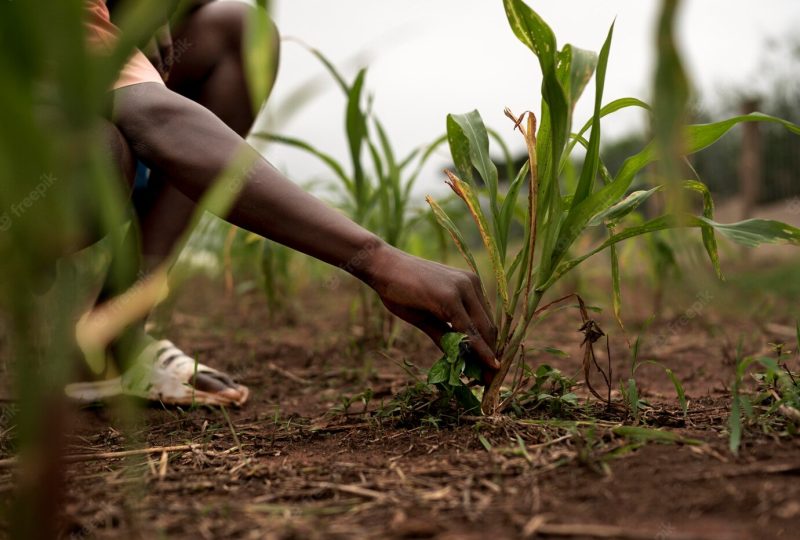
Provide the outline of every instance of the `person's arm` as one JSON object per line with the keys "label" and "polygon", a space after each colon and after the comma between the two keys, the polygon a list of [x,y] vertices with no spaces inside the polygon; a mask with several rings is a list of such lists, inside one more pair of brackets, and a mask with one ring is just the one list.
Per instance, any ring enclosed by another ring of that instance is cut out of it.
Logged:
{"label": "person's arm", "polygon": [[390,311],[424,331],[438,344],[440,337],[448,331],[460,331],[468,335],[472,348],[490,372],[498,367],[493,348],[495,331],[476,277],[469,273],[411,256],[390,246],[337,211],[329,207],[287,179],[209,111],[155,83],[143,83],[114,91],[114,122],[125,136],[137,156],[151,168],[163,174],[188,197],[197,201],[237,154],[244,149],[252,153],[253,165],[247,172],[243,188],[231,212],[226,218],[236,225],[346,270],[372,287]]}

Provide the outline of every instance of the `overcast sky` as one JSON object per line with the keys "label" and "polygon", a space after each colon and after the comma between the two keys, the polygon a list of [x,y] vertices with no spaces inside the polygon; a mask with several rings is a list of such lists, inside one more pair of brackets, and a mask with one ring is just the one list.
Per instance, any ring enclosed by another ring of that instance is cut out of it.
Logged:
{"label": "overcast sky", "polygon": [[[374,106],[400,153],[405,153],[443,133],[446,115],[478,108],[487,124],[502,131],[520,152],[523,148],[502,113],[505,105],[518,112],[530,109],[538,112],[539,70],[535,57],[511,34],[500,0],[273,0],[273,15],[284,37],[293,36],[323,51],[352,78],[360,65],[369,64],[367,88],[375,97]],[[800,0],[686,0],[680,13],[679,43],[694,84],[707,99],[727,88],[753,86],[767,40],[785,40],[800,23]],[[653,61],[653,27],[659,3],[655,0],[532,0],[528,3],[537,10],[556,32],[559,48],[565,43],[598,51],[613,20],[617,18],[606,83],[604,102],[627,95],[649,100]],[[343,160],[347,155],[344,127],[344,97],[332,84],[278,129],[281,133],[301,138]],[[280,72],[268,117],[278,114],[282,104],[323,70],[320,65],[295,43],[284,43]],[[274,146],[267,149],[268,158],[301,184],[319,175],[324,168],[304,154]],[[645,125],[638,113],[625,113],[603,123],[605,133],[614,136]],[[442,184],[440,169],[447,161],[446,148],[422,178],[420,190],[438,192]],[[581,123],[589,116],[593,102],[593,82],[577,107],[575,119]]]}

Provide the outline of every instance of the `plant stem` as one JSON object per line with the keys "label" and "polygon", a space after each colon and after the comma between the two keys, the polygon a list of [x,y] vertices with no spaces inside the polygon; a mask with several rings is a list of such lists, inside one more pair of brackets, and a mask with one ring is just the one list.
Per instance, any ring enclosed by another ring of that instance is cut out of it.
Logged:
{"label": "plant stem", "polygon": [[525,337],[527,330],[533,319],[538,305],[543,295],[543,291],[534,290],[534,292],[527,307],[524,319],[515,329],[506,346],[503,350],[500,361],[501,366],[491,383],[486,389],[482,401],[481,408],[484,414],[491,415],[495,414],[499,401],[499,396],[502,385],[507,374],[511,366],[519,353],[520,346]]}

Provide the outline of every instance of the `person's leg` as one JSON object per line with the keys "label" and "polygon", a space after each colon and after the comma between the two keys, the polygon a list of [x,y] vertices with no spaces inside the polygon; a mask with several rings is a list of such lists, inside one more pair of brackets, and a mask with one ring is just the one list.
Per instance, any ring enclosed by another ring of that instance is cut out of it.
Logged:
{"label": "person's leg", "polygon": [[[201,7],[190,14],[174,32],[175,58],[167,85],[173,91],[201,105],[213,113],[238,135],[244,137],[253,125],[255,117],[244,72],[243,51],[243,36],[247,17],[252,7],[240,2],[214,2]],[[152,269],[170,254],[176,242],[183,234],[194,210],[194,202],[173,186],[166,172],[154,170],[148,186],[153,192],[149,204],[137,209],[141,226],[142,246],[146,270]],[[277,69],[279,42],[275,31],[274,65]],[[274,72],[263,74],[272,81],[276,77]]]}
{"label": "person's leg", "polygon": [[[247,134],[255,119],[245,79],[242,48],[245,23],[251,7],[242,2],[211,3],[192,12],[175,32],[176,56],[169,78],[169,88],[204,106],[241,137]],[[108,281],[98,299],[98,305],[116,296],[166,259],[184,233],[195,209],[195,203],[171,185],[168,174],[157,170],[152,172],[146,189],[135,197],[136,219],[126,240],[128,249],[141,254],[139,269],[115,268],[116,282]],[[123,369],[130,369],[143,354],[164,356],[165,359],[176,358],[184,362],[170,362],[170,370],[178,369],[189,358],[169,343],[160,348],[151,347],[154,340],[146,336],[144,319],[130,327],[110,348]],[[218,372],[212,377],[204,377],[201,371],[194,386],[209,392],[223,392],[237,387],[229,378]],[[128,148],[118,148],[125,140],[117,129],[112,126],[108,138],[115,160],[130,171],[133,163]],[[276,34],[274,54],[277,68],[278,42]],[[276,73],[264,73],[272,82]]]}

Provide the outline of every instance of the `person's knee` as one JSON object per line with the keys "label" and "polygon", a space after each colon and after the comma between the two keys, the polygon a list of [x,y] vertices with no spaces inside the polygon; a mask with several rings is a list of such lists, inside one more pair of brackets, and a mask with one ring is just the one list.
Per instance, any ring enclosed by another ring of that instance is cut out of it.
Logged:
{"label": "person's knee", "polygon": [[[199,23],[205,28],[220,36],[219,41],[227,52],[235,55],[243,62],[244,39],[247,28],[248,20],[253,14],[254,6],[241,2],[212,2],[201,8],[195,16],[199,18]],[[280,33],[274,21],[270,18],[272,53],[271,66],[265,66],[271,68],[273,80],[277,72],[280,53]]]}
{"label": "person's knee", "polygon": [[[247,3],[239,2],[212,2],[201,9],[197,15],[201,20],[202,24],[223,36],[225,45],[236,51],[241,49],[249,18],[251,17],[255,8]],[[270,20],[275,49],[279,44],[279,33],[274,21]]]}

